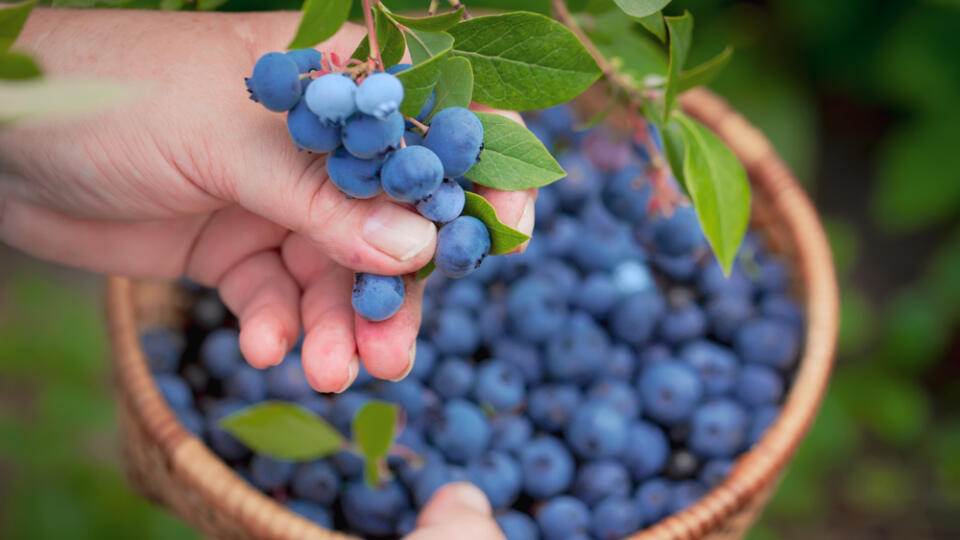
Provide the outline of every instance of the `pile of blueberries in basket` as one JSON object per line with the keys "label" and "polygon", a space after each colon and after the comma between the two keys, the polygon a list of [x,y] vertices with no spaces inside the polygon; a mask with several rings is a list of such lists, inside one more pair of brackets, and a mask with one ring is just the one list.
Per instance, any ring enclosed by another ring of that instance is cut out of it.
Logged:
{"label": "pile of blueberries in basket", "polygon": [[[305,381],[297,349],[278,366],[261,371],[245,364],[239,352],[236,325],[213,292],[194,288],[191,321],[186,328],[148,330],[141,340],[160,389],[183,423],[253,485],[320,525],[375,538],[399,537],[413,529],[418,510],[443,483],[465,479],[485,491],[508,540],[619,539],[688,507],[725,479],[738,456],[756,442],[776,417],[800,355],[804,318],[790,291],[790,268],[766,248],[760,235],[749,233],[730,277],[725,277],[709,250],[692,209],[680,207],[668,218],[647,213],[651,187],[642,181],[642,152],[612,140],[602,127],[575,134],[569,109],[556,107],[527,118],[532,130],[555,152],[569,176],[538,194],[536,234],[523,255],[487,258],[476,272],[456,281],[435,273],[429,278],[415,365],[407,379],[396,383],[372,379],[364,370],[350,389],[339,395],[316,394]],[[418,458],[390,456],[393,478],[372,489],[362,480],[362,459],[346,451],[316,462],[293,464],[254,454],[216,425],[223,416],[265,399],[292,400],[316,412],[347,435],[354,412],[370,398],[398,403],[407,418],[397,442]]]}

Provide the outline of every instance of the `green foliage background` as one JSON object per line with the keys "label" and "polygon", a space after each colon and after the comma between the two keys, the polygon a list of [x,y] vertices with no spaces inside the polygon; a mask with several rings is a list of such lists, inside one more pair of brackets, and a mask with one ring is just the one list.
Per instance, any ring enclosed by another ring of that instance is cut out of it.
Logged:
{"label": "green foliage background", "polygon": [[[698,23],[689,66],[709,59],[730,42],[737,48],[731,64],[712,86],[767,134],[813,195],[829,229],[844,293],[839,360],[836,375],[819,417],[752,537],[758,539],[827,538],[951,538],[960,536],[960,343],[957,336],[960,300],[960,154],[955,148],[960,117],[960,63],[956,55],[956,33],[960,25],[960,4],[954,1],[778,0],[757,3],[726,0],[677,0],[666,9],[669,15],[691,9]],[[30,262],[7,251],[0,251],[0,538],[189,538],[189,529],[129,493],[117,468],[113,405],[108,393],[105,334],[96,280]],[[196,9],[198,5],[170,0],[56,0],[55,5]],[[199,0],[200,9],[299,9],[299,0]],[[550,11],[548,0],[478,0],[468,6]],[[427,1],[386,0],[393,11],[424,8]],[[571,0],[571,8],[586,8],[598,0]],[[644,45],[641,39],[619,53],[626,57]]]}

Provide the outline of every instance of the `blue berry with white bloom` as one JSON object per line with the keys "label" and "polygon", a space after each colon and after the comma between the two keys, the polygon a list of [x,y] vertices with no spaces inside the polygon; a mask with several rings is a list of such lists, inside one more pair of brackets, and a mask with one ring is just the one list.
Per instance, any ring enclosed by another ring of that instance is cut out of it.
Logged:
{"label": "blue berry with white bloom", "polygon": [[356,113],[356,103],[355,98],[357,86],[350,77],[337,73],[330,73],[313,80],[307,88],[303,98],[308,107],[322,122],[342,125],[345,121]]}
{"label": "blue berry with white bloom", "polygon": [[382,119],[398,111],[404,97],[404,88],[399,79],[392,74],[380,72],[369,75],[358,86],[355,97],[358,111]]}

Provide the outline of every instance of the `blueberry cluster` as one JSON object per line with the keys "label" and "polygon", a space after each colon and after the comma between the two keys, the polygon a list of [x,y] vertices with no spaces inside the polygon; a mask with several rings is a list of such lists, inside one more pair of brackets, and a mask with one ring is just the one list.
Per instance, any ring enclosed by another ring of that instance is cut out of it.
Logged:
{"label": "blueberry cluster", "polygon": [[[617,157],[622,151],[586,142],[588,135],[573,133],[569,111],[559,107],[528,119],[531,126],[559,155],[570,176],[539,193],[537,232],[524,255],[486,258],[475,273],[456,281],[437,274],[429,279],[424,299],[424,320],[412,373],[399,383],[376,380],[363,370],[350,390],[340,395],[320,395],[309,390],[296,349],[279,365],[260,372],[242,363],[233,319],[224,322],[208,291],[197,293],[193,324],[183,333],[160,330],[143,335],[143,344],[159,387],[183,422],[253,485],[321,524],[375,538],[395,537],[411,531],[418,511],[445,482],[467,480],[484,490],[508,540],[620,539],[692,504],[726,477],[738,455],[754,444],[777,415],[800,352],[803,314],[789,293],[789,268],[751,232],[729,277],[722,274],[691,211],[679,207],[669,218],[647,214],[650,189],[642,180],[642,162]],[[346,451],[312,463],[292,464],[253,454],[216,425],[217,418],[267,398],[295,401],[322,416],[347,436],[354,413],[371,398],[397,403],[406,419],[396,444],[415,453],[395,452],[388,460],[395,477],[372,489],[362,481],[362,459]]]}
{"label": "blueberry cluster", "polygon": [[[386,70],[352,76],[344,71],[337,71],[336,58],[325,61],[322,53],[312,48],[281,53],[267,53],[259,59],[246,83],[251,99],[276,112],[288,111],[287,124],[292,139],[301,150],[329,154],[325,168],[331,180],[347,197],[365,200],[384,193],[396,201],[414,205],[419,213],[442,227],[438,239],[434,262],[439,271],[450,277],[462,277],[476,269],[489,252],[491,244],[490,234],[485,225],[475,217],[461,216],[465,203],[464,191],[457,179],[467,172],[479,159],[483,144],[483,126],[475,114],[463,107],[449,107],[435,113],[426,129],[420,129],[433,110],[435,95],[431,95],[413,123],[406,121],[399,110],[404,97],[404,87],[395,74],[410,68],[410,64],[398,64]],[[401,277],[357,274],[352,297],[354,310],[368,320],[381,321],[393,316],[403,303],[405,289]]]}

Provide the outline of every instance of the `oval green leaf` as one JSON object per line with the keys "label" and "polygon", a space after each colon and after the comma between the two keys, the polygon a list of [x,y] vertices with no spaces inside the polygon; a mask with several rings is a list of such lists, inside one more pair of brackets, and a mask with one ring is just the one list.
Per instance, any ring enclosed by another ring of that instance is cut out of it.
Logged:
{"label": "oval green leaf", "polygon": [[269,401],[254,405],[223,418],[220,422],[221,427],[256,452],[266,454],[278,459],[293,461],[304,461],[318,459],[332,454],[342,449],[345,441],[338,431],[323,419],[307,409],[287,402]]}
{"label": "oval green leaf", "polygon": [[697,86],[706,85],[722,72],[731,59],[733,54],[733,46],[727,46],[723,51],[716,56],[692,69],[682,72],[677,85],[677,92],[681,93],[689,89]]}
{"label": "oval green leaf", "polygon": [[473,75],[470,63],[465,57],[449,57],[446,61],[435,89],[436,97],[431,117],[441,110],[452,107],[469,107],[472,100]]}
{"label": "oval green leaf", "polygon": [[658,38],[661,42],[665,42],[667,37],[664,23],[663,16],[659,11],[643,17],[637,17],[635,20],[644,28]]}
{"label": "oval green leaf", "polygon": [[352,0],[305,0],[302,9],[301,20],[295,36],[288,46],[289,49],[305,48],[311,47],[332,36],[336,33],[345,21],[350,11]]}
{"label": "oval green leaf", "polygon": [[443,32],[434,33],[409,30],[405,32],[407,46],[410,51],[414,66],[396,75],[404,85],[404,100],[400,108],[401,112],[407,116],[416,116],[422,108],[440,77],[447,55],[450,51],[453,44],[453,37]]}
{"label": "oval green leaf", "polygon": [[0,5],[0,54],[5,53],[10,47],[19,35],[30,13],[36,4],[36,0],[32,0],[26,2],[10,4]]}
{"label": "oval green leaf", "polygon": [[518,123],[498,114],[477,112],[484,129],[484,148],[480,156],[480,161],[469,170],[464,176],[471,181],[484,186],[507,191],[514,191],[544,186],[564,177],[566,173],[535,135]]}
{"label": "oval green leaf", "polygon": [[354,442],[368,461],[373,461],[380,457],[385,456],[389,450],[394,438],[394,430],[397,413],[396,405],[381,401],[374,400],[367,403],[355,414],[352,423],[352,431]]}
{"label": "oval green leaf", "polygon": [[561,24],[545,16],[527,12],[515,12],[506,14],[477,17],[461,22],[448,30],[455,40],[452,54],[469,58],[473,69],[474,81],[473,100],[494,107],[513,110],[541,109],[567,102],[575,97],[597,80],[601,73],[597,64],[572,32]]}
{"label": "oval green leaf", "polygon": [[462,6],[454,12],[445,13],[430,17],[418,18],[398,15],[391,12],[389,15],[394,21],[412,30],[419,30],[431,32],[436,32],[446,30],[458,23],[462,17],[466,7]]}
{"label": "oval green leaf", "polygon": [[693,16],[686,10],[682,16],[674,17],[665,17],[669,35],[669,62],[664,97],[664,122],[668,119],[677,94],[681,70],[689,52],[692,37],[693,25]]}
{"label": "oval green leaf", "polygon": [[[403,34],[391,18],[380,9],[375,9],[375,22],[377,39],[384,68],[391,67],[401,60],[406,49],[405,40]],[[350,57],[364,61],[370,56],[369,40],[366,35]]]}
{"label": "oval green leaf", "polygon": [[503,224],[499,219],[494,208],[484,197],[472,192],[465,192],[466,200],[462,215],[475,217],[485,224],[491,236],[491,246],[490,255],[499,255],[510,252],[528,240],[529,236]]}
{"label": "oval green leaf", "polygon": [[41,76],[42,72],[33,59],[26,55],[16,52],[9,52],[5,54],[0,54],[0,79],[5,79],[9,80],[18,79],[31,79]]}
{"label": "oval green leaf", "polygon": [[638,18],[645,17],[656,13],[663,9],[672,0],[614,0],[618,7],[626,14]]}
{"label": "oval green leaf", "polygon": [[683,163],[683,173],[687,189],[707,238],[722,267],[728,275],[748,225],[750,209],[750,189],[746,174],[738,159],[714,133],[685,115],[677,114],[675,119],[683,133],[685,152]]}

